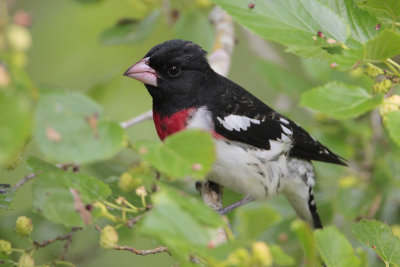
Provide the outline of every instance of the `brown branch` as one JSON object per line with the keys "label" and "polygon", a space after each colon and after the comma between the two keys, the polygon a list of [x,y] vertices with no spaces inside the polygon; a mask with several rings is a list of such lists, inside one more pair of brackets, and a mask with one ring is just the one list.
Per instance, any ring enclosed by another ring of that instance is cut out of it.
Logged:
{"label": "brown branch", "polygon": [[57,241],[70,240],[71,240],[74,233],[80,230],[82,230],[82,227],[73,227],[69,233],[67,234],[58,236],[52,239],[47,240],[39,242],[35,241],[33,241],[34,246],[37,248],[45,247]]}
{"label": "brown branch", "polygon": [[34,178],[40,173],[38,172],[34,173],[32,173],[28,174],[15,185],[12,187],[15,189],[17,189],[24,185],[25,183]]}
{"label": "brown branch", "polygon": [[145,256],[151,254],[156,254],[165,252],[166,253],[170,254],[167,248],[162,246],[157,247],[153,249],[145,250],[139,250],[135,248],[126,246],[121,246],[117,245],[113,248],[116,250],[124,250],[129,251],[137,255]]}

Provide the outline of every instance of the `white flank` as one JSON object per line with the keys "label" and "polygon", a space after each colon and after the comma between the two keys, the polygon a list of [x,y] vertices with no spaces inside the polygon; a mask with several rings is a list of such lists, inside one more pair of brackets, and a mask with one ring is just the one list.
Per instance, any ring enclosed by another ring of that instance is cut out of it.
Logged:
{"label": "white flank", "polygon": [[223,127],[230,131],[237,130],[235,131],[247,130],[248,127],[250,127],[251,123],[256,124],[260,124],[260,121],[256,119],[252,119],[245,116],[234,115],[231,115],[227,116],[222,119],[219,117],[217,117],[218,121],[222,124]]}
{"label": "white flank", "polygon": [[211,114],[205,106],[201,107],[192,114],[192,117],[188,122],[187,128],[194,128],[198,129],[209,130],[213,128],[213,126]]}

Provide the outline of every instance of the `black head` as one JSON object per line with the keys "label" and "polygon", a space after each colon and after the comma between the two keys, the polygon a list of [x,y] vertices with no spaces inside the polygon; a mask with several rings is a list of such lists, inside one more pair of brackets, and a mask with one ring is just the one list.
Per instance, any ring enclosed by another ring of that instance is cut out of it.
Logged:
{"label": "black head", "polygon": [[156,45],[146,54],[144,58],[127,70],[124,75],[128,76],[143,82],[153,98],[154,108],[156,108],[160,105],[171,105],[178,108],[181,104],[190,105],[195,99],[197,94],[202,88],[202,86],[206,80],[208,75],[213,72],[206,59],[206,52],[199,46],[189,41],[175,39]]}

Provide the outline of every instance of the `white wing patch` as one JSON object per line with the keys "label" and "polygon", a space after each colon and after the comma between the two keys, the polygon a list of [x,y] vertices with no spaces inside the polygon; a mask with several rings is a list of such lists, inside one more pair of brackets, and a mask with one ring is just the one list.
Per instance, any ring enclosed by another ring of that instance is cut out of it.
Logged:
{"label": "white wing patch", "polygon": [[284,133],[290,135],[294,134],[293,133],[290,129],[281,124],[281,127]]}
{"label": "white wing patch", "polygon": [[261,124],[260,120],[254,119],[249,118],[245,116],[235,115],[231,115],[227,116],[222,119],[219,117],[217,117],[218,121],[222,124],[223,127],[230,131],[237,130],[235,131],[247,130],[248,127],[250,127],[251,123],[256,124]]}
{"label": "white wing patch", "polygon": [[286,124],[289,124],[289,121],[284,118],[282,118],[281,116],[280,121]]}

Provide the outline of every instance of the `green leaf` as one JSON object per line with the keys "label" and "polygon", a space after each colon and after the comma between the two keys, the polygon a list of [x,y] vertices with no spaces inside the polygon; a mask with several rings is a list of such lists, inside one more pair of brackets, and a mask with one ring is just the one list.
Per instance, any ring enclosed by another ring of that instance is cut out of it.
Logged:
{"label": "green leaf", "polygon": [[292,94],[305,91],[311,87],[312,83],[305,78],[304,75],[299,75],[295,73],[291,70],[274,63],[265,61],[258,61],[255,65],[256,70],[265,78],[269,87],[277,91],[282,92],[286,92]]}
{"label": "green leaf", "polygon": [[270,249],[271,254],[273,255],[273,262],[280,266],[292,266],[296,263],[293,257],[283,251],[282,248],[277,245],[273,245],[269,247]]}
{"label": "green leaf", "polygon": [[328,6],[337,14],[343,19],[350,28],[351,38],[360,42],[360,43],[364,43],[369,40],[373,38],[377,33],[375,28],[378,23],[375,17],[374,17],[368,13],[358,9],[356,4],[352,1],[334,0],[322,0],[320,1]]}
{"label": "green leaf", "polygon": [[400,17],[400,2],[397,0],[367,0],[369,1],[364,1],[358,4],[359,7],[364,10],[368,12],[374,16],[377,17],[380,22],[388,24],[392,24],[396,22]]}
{"label": "green leaf", "polygon": [[18,154],[18,151],[22,149],[26,140],[30,134],[31,124],[31,105],[28,98],[25,94],[15,92],[14,88],[0,90],[0,164],[6,163]]}
{"label": "green leaf", "polygon": [[202,178],[210,171],[215,158],[215,150],[212,137],[208,133],[198,130],[189,130],[177,133],[170,136],[163,142],[143,141],[136,142],[135,146],[139,152],[140,156],[154,166],[159,171],[173,177],[180,178],[191,176],[195,178]]}
{"label": "green leaf", "polygon": [[362,242],[379,254],[383,261],[387,263],[392,263],[396,264],[400,266],[400,242],[399,238],[393,235],[391,231],[389,226],[385,223],[374,220],[362,220],[357,223],[352,225],[352,231],[355,236]]}
{"label": "green leaf", "polygon": [[316,243],[312,233],[312,231],[309,225],[308,225],[303,221],[299,220],[295,220],[291,225],[291,229],[295,234],[299,240],[303,249],[308,266],[312,267],[314,266],[318,266],[318,259],[317,254]]}
{"label": "green leaf", "polygon": [[184,261],[188,260],[188,253],[196,252],[202,248],[206,248],[210,246],[214,237],[216,236],[218,227],[223,225],[221,218],[217,213],[205,205],[200,199],[187,195],[182,192],[163,186],[160,192],[153,195],[154,207],[150,213],[142,220],[139,226],[139,231],[148,236],[155,238],[168,247],[173,254]]}
{"label": "green leaf", "polygon": [[199,12],[196,8],[192,10],[189,10],[180,15],[179,19],[175,25],[174,30],[176,33],[177,38],[188,40],[192,41],[198,44],[206,50],[211,50],[214,39],[214,28],[210,22],[208,18],[208,14],[203,12]]}
{"label": "green leaf", "polygon": [[13,196],[14,198],[15,189],[10,186],[10,184],[0,184],[0,209],[10,209],[12,202]]}
{"label": "green leaf", "polygon": [[315,239],[320,253],[327,267],[335,267],[350,266],[355,267],[360,266],[360,260],[356,257],[353,249],[350,243],[340,231],[334,226],[329,226],[323,229],[319,229],[314,232]]}
{"label": "green leaf", "polygon": [[160,16],[160,11],[158,10],[150,14],[150,15],[139,22],[134,19],[125,19],[121,20],[114,26],[105,30],[100,34],[99,39],[100,43],[104,45],[112,45],[131,44],[135,44],[145,40],[148,38],[156,27]]}
{"label": "green leaf", "polygon": [[33,205],[35,210],[49,220],[55,223],[61,224],[68,227],[75,226],[83,226],[84,224],[80,214],[75,210],[74,203],[74,199],[71,193],[71,188],[77,190],[83,205],[92,204],[96,201],[104,200],[111,192],[108,186],[104,183],[93,177],[82,174],[76,174],[61,170],[53,166],[38,159],[32,159],[27,162],[33,170],[43,170],[35,179],[33,186]]}
{"label": "green leaf", "polygon": [[212,0],[224,9],[240,23],[262,37],[269,40],[273,40],[288,46],[292,45],[300,47],[308,46],[317,46],[326,45],[325,41],[319,42],[314,41],[313,36],[317,36],[317,32],[320,31],[326,36],[342,43],[346,42],[349,32],[348,28],[342,19],[329,8],[316,0],[282,0],[278,1],[274,0],[256,1],[254,9],[249,9],[247,5],[248,3],[241,0]]}
{"label": "green leaf", "polygon": [[280,220],[281,216],[277,211],[268,206],[260,204],[254,204],[252,205],[247,205],[242,207],[235,212],[234,225],[234,230],[238,233],[241,238],[249,240],[253,240],[259,238],[262,233],[264,232],[275,223]]}
{"label": "green leaf", "polygon": [[345,119],[361,115],[379,105],[383,101],[383,96],[379,94],[377,95],[371,95],[361,87],[346,84],[338,82],[330,82],[323,86],[314,88],[302,94],[301,104],[310,108],[324,113],[332,117],[339,119]]}
{"label": "green leaf", "polygon": [[394,112],[389,112],[391,113],[387,114],[386,119],[384,122],[385,125],[389,132],[390,137],[400,146],[400,111],[396,111]]}
{"label": "green leaf", "polygon": [[86,163],[108,158],[112,156],[122,147],[124,134],[122,129],[117,123],[108,121],[103,114],[103,108],[86,96],[78,93],[72,92],[58,91],[41,95],[35,115],[35,141],[42,152],[49,158],[55,161],[64,162]]}
{"label": "green leaf", "polygon": [[400,54],[400,34],[393,30],[382,30],[377,36],[366,43],[366,49],[365,60],[385,60],[394,56]]}

